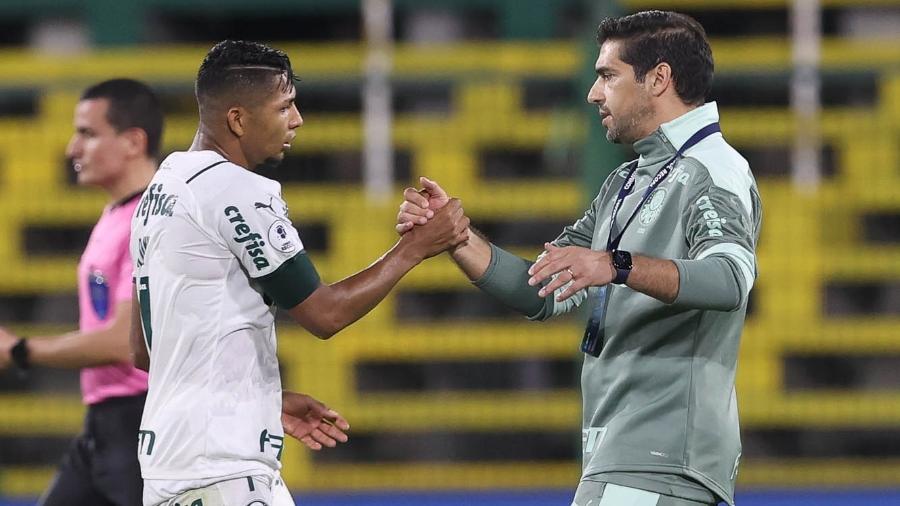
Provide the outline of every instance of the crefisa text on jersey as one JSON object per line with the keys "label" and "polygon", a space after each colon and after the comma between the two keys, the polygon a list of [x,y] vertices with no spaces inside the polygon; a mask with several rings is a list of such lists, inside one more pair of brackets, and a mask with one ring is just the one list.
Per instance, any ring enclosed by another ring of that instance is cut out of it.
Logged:
{"label": "crefisa text on jersey", "polygon": [[178,194],[170,194],[163,193],[163,186],[160,182],[149,186],[143,197],[141,202],[135,215],[136,218],[143,218],[143,223],[145,226],[150,215],[172,216],[175,205],[178,199]]}
{"label": "crefisa text on jersey", "polygon": [[724,217],[720,217],[718,213],[715,209],[709,196],[704,195],[696,201],[696,203],[699,209],[705,211],[702,216],[706,221],[709,236],[714,237],[723,237],[722,227],[728,220]]}
{"label": "crefisa text on jersey", "polygon": [[253,259],[254,266],[259,270],[269,266],[269,262],[265,257],[262,248],[266,243],[262,240],[262,236],[252,230],[245,221],[240,211],[236,206],[230,205],[224,209],[224,213],[230,222],[234,224],[234,228],[236,235],[232,239],[238,243],[248,243],[243,245]]}

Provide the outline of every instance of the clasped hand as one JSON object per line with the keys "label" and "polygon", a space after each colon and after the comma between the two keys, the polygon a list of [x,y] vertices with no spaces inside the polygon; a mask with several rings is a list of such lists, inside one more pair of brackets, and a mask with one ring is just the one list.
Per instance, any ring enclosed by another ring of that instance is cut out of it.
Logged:
{"label": "clasped hand", "polygon": [[423,235],[423,242],[430,244],[426,258],[437,254],[448,249],[455,248],[466,243],[468,236],[469,219],[465,214],[459,199],[451,199],[437,183],[422,177],[423,190],[408,188],[404,191],[404,201],[401,205],[397,220],[396,230],[401,236],[414,235]]}

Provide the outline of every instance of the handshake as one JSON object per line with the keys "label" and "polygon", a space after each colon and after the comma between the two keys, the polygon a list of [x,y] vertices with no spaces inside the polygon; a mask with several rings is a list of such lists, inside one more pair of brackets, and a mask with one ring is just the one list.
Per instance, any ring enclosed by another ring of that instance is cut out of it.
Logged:
{"label": "handshake", "polygon": [[419,180],[424,189],[407,188],[404,192],[404,201],[401,205],[397,218],[396,230],[401,237],[401,242],[407,242],[412,250],[423,258],[429,258],[445,251],[451,251],[466,244],[469,238],[469,219],[464,213],[460,200],[455,198],[451,199],[437,183],[422,176]]}

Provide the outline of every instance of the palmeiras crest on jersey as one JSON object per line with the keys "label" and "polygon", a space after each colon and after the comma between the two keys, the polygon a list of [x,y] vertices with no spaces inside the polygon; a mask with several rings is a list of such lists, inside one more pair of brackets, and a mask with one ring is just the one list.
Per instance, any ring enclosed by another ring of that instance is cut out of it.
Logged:
{"label": "palmeiras crest on jersey", "polygon": [[640,225],[645,227],[654,222],[660,214],[667,197],[667,190],[664,188],[659,188],[653,192],[653,193],[641,209],[639,217]]}

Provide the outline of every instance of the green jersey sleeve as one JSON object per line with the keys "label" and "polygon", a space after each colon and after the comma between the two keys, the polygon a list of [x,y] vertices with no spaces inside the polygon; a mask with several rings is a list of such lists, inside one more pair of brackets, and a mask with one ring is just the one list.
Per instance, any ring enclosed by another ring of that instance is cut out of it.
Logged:
{"label": "green jersey sleeve", "polygon": [[[685,164],[695,164],[694,179],[691,191],[685,192],[682,204],[684,235],[688,248],[688,259],[675,260],[683,284],[675,303],[700,308],[733,309],[744,305],[757,274],[755,249],[759,231],[761,205],[755,184],[749,173],[743,174],[733,169],[717,172],[707,168],[696,160],[687,157]],[[721,275],[704,280],[699,274],[703,267],[696,262],[710,257],[719,257],[725,259],[725,263],[709,264]],[[716,281],[730,284],[734,290],[710,290],[709,282]],[[737,304],[727,301],[736,290],[738,297]],[[720,300],[703,300],[716,297]]]}
{"label": "green jersey sleeve", "polygon": [[319,276],[314,266],[308,257],[305,251],[301,251],[291,258],[284,262],[272,273],[257,279],[265,294],[273,300],[279,308],[289,309],[301,303],[315,291],[321,284]]}

